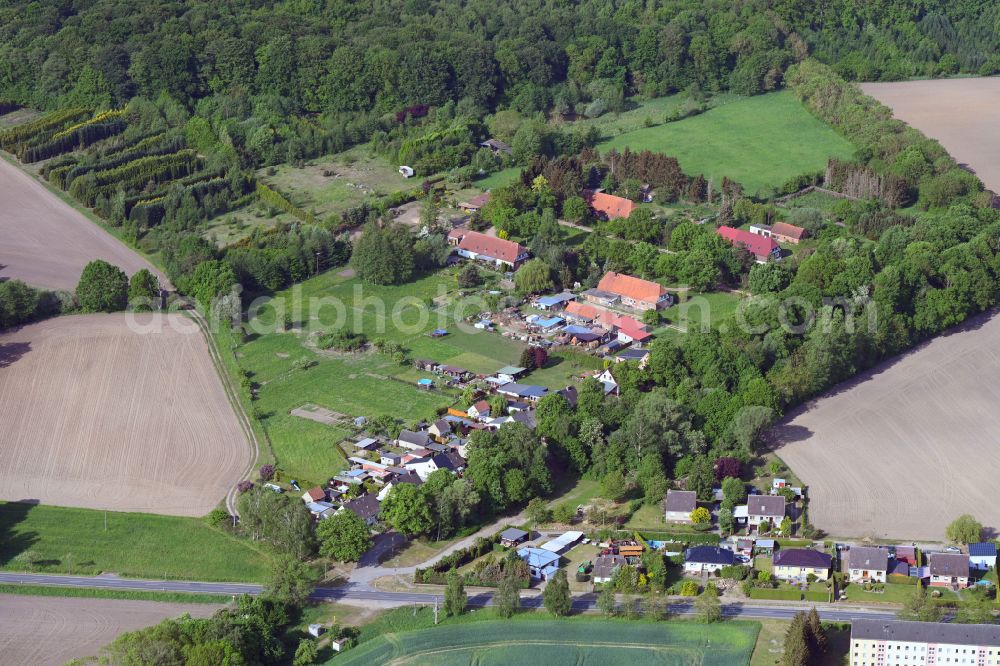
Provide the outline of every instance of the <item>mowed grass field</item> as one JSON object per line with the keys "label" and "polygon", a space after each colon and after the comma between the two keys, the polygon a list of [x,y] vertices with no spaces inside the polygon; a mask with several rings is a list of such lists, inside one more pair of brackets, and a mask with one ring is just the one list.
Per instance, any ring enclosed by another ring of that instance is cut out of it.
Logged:
{"label": "mowed grass field", "polygon": [[217,581],[259,581],[265,578],[269,569],[269,557],[249,541],[240,540],[208,525],[202,519],[57,507],[3,501],[0,505],[0,569],[8,570],[85,575],[109,572],[128,577],[160,578]]}
{"label": "mowed grass field", "polygon": [[[268,331],[237,348],[241,366],[252,372],[252,380],[260,385],[256,406],[261,412],[281,470],[292,478],[320,481],[339,470],[344,461],[337,445],[349,432],[350,420],[336,427],[292,416],[289,411],[310,402],[348,417],[390,415],[407,423],[434,416],[436,410],[456,402],[459,392],[449,389],[427,391],[416,387],[417,379],[434,376],[416,370],[411,359],[420,358],[461,366],[475,373],[490,373],[519,360],[523,345],[493,333],[461,331],[456,324],[453,308],[444,304],[458,288],[452,271],[442,271],[400,286],[381,287],[362,284],[358,279],[333,270],[276,295],[249,323],[251,330]],[[371,340],[381,338],[401,344],[406,351],[407,361],[400,365],[389,356],[372,351],[355,354],[319,351],[315,342],[318,334],[338,328],[362,332]],[[289,332],[274,331],[274,322],[283,320],[282,307],[289,312],[294,324]],[[448,329],[449,336],[434,339],[426,334],[439,326]],[[302,363],[315,363],[303,370]],[[440,297],[431,307],[429,300]]]}
{"label": "mowed grass field", "polygon": [[747,98],[736,98],[697,116],[659,126],[638,129],[615,136],[598,145],[601,150],[630,148],[633,152],[646,149],[676,157],[687,175],[703,174],[718,186],[725,175],[740,182],[748,194],[766,188],[779,186],[790,177],[824,168],[829,157],[849,157],[854,151],[853,146],[828,126],[811,115],[789,91]]}
{"label": "mowed grass field", "polygon": [[756,623],[730,623],[707,625],[686,622],[654,623],[585,618],[559,620],[525,617],[506,621],[483,621],[449,625],[417,631],[385,634],[361,645],[327,662],[334,665],[431,664],[438,666],[455,666],[473,664],[481,666],[538,663],[554,666],[588,664],[640,666],[648,665],[675,666],[736,666],[749,664],[759,627]]}

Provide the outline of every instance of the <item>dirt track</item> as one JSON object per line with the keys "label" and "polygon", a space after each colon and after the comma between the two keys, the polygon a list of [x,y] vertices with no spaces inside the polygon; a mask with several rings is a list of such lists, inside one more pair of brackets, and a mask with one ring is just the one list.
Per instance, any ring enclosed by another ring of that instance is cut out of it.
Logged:
{"label": "dirt track", "polygon": [[125,600],[7,595],[0,595],[0,656],[0,661],[7,664],[30,664],[34,666],[60,665],[70,660],[95,655],[122,632],[137,630],[186,613],[196,617],[209,617],[219,607],[211,604],[188,604]]}
{"label": "dirt track", "polygon": [[38,499],[45,504],[190,516],[205,515],[220,502],[250,462],[251,451],[211,364],[205,341],[196,326],[181,315],[145,315],[137,320],[158,330],[144,334],[128,329],[128,314],[59,317],[0,336],[0,490],[0,500]]}
{"label": "dirt track", "polygon": [[997,131],[997,110],[1000,106],[1000,77],[866,83],[860,86],[865,93],[874,97],[893,110],[895,116],[940,142],[958,162],[971,166],[989,189],[1000,193],[1000,135]]}
{"label": "dirt track", "polygon": [[164,287],[169,285],[164,276],[145,260],[65,202],[46,190],[45,186],[4,159],[0,159],[0,238],[0,279],[15,278],[36,286],[52,289],[74,290],[83,268],[89,261],[100,258],[120,267],[129,275],[144,267],[158,275]]}
{"label": "dirt track", "polygon": [[943,539],[946,526],[959,514],[972,513],[989,529],[1000,529],[1000,506],[996,501],[997,475],[1000,462],[1000,313],[990,318],[980,317],[910,353],[840,386],[790,417],[770,434],[784,445],[777,452],[810,489],[810,521],[833,536],[898,538],[906,541]]}

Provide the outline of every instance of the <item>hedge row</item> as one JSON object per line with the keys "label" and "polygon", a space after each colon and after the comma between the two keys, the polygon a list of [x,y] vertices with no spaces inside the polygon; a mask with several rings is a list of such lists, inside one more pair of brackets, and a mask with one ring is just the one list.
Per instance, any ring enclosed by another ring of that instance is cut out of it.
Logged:
{"label": "hedge row", "polygon": [[88,173],[105,171],[123,166],[142,158],[166,155],[178,152],[184,147],[183,141],[176,139],[160,146],[162,138],[154,146],[143,147],[135,146],[125,151],[119,151],[107,156],[100,160],[89,164],[77,164],[61,174],[58,169],[53,169],[48,177],[52,182],[65,190],[69,188],[74,180]]}
{"label": "hedge row", "polygon": [[89,114],[88,110],[80,108],[69,108],[47,114],[33,121],[16,126],[0,132],[0,147],[9,152],[18,152],[19,145],[39,136],[51,133]]}
{"label": "hedge row", "polygon": [[667,541],[700,545],[718,545],[722,539],[718,534],[704,533],[698,533],[654,532],[645,531],[641,533],[642,538],[647,541]]}
{"label": "hedge row", "polygon": [[802,593],[798,590],[762,588],[752,588],[750,591],[750,597],[754,599],[793,601],[798,601],[802,599]]}
{"label": "hedge row", "polygon": [[803,593],[803,597],[805,601],[819,602],[828,603],[833,601],[832,596],[832,591],[812,590],[808,590]]}
{"label": "hedge row", "polygon": [[89,119],[77,123],[57,132],[51,139],[59,139],[72,134],[90,125],[100,125],[112,120],[116,120],[121,119],[124,115],[124,109],[120,110],[110,110],[99,113]]}
{"label": "hedge row", "polygon": [[318,224],[315,216],[311,213],[300,208],[295,205],[279,192],[269,187],[263,183],[258,182],[256,186],[256,191],[259,198],[263,201],[276,208],[280,209],[309,224]]}
{"label": "hedge row", "polygon": [[889,574],[887,577],[887,582],[891,584],[916,586],[921,582],[918,578],[900,574]]}
{"label": "hedge row", "polygon": [[145,157],[115,168],[74,179],[68,190],[71,195],[89,207],[92,207],[100,195],[110,196],[120,188],[127,193],[132,192],[144,187],[149,183],[160,184],[193,174],[201,167],[201,161],[193,150],[184,150],[169,155]]}
{"label": "hedge row", "polygon": [[28,163],[36,162],[92,145],[107,138],[123,133],[127,127],[127,123],[120,119],[112,119],[105,122],[94,124],[83,124],[76,129],[69,133],[61,132],[48,141],[36,146],[25,147],[17,153],[21,161]]}

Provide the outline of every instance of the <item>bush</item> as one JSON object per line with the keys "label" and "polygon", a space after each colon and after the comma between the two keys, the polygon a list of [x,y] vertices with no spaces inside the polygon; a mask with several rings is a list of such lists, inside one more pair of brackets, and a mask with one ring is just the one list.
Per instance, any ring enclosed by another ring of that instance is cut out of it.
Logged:
{"label": "bush", "polygon": [[728,579],[741,581],[746,579],[749,575],[750,567],[745,565],[731,565],[723,567],[720,571],[721,577]]}
{"label": "bush", "polygon": [[682,583],[680,587],[679,594],[682,596],[688,596],[693,597],[699,595],[699,585],[696,581],[687,580]]}
{"label": "bush", "polygon": [[365,335],[360,333],[354,333],[344,330],[338,330],[321,335],[318,339],[317,343],[320,348],[325,350],[330,349],[334,349],[338,351],[355,351],[361,348],[367,343],[367,339]]}

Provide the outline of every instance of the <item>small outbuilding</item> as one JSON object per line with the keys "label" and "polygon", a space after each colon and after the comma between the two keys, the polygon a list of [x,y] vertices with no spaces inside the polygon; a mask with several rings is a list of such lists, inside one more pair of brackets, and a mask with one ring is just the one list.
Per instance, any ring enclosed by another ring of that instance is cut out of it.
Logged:
{"label": "small outbuilding", "polygon": [[405,178],[409,178],[415,175],[414,169],[411,167],[406,165],[402,165],[398,167],[398,172]]}
{"label": "small outbuilding", "polygon": [[507,548],[511,548],[521,544],[527,540],[529,536],[529,533],[520,529],[511,527],[504,530],[500,536],[500,541],[501,545]]}

